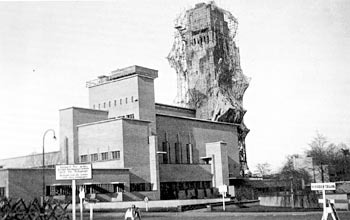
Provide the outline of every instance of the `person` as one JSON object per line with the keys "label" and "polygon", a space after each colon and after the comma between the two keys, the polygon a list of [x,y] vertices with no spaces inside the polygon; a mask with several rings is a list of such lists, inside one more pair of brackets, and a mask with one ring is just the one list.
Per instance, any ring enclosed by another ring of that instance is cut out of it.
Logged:
{"label": "person", "polygon": [[130,218],[132,220],[138,219],[141,220],[141,213],[139,209],[140,208],[138,208],[134,205],[132,205],[131,208],[127,209],[126,213],[125,214],[125,220],[126,220]]}

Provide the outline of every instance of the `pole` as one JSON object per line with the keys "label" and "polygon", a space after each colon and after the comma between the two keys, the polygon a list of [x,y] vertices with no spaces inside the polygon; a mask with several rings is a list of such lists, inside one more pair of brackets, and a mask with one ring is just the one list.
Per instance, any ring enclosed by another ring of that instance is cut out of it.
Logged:
{"label": "pole", "polygon": [[73,179],[72,182],[72,220],[76,220],[76,180]]}
{"label": "pole", "polygon": [[225,211],[225,206],[224,193],[222,193],[223,205],[223,211]]}
{"label": "pole", "polygon": [[49,129],[45,131],[43,136],[42,151],[42,205],[44,205],[45,191],[45,137],[48,132],[51,131],[53,132],[53,138],[56,139],[55,132],[53,129]]}
{"label": "pole", "polygon": [[90,202],[90,220],[93,220],[93,203]]}
{"label": "pole", "polygon": [[83,220],[83,199],[84,198],[80,197],[80,220]]}
{"label": "pole", "polygon": [[323,203],[323,215],[322,220],[327,220],[324,218],[327,218],[326,203],[326,197],[325,190],[326,192],[325,188],[322,189]]}

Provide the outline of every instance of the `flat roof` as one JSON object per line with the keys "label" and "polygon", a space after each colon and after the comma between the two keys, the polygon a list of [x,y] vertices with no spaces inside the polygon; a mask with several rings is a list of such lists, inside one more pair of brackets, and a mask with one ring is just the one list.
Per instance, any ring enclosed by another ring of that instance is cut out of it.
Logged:
{"label": "flat roof", "polygon": [[86,126],[97,124],[103,123],[107,123],[109,122],[121,120],[134,121],[146,123],[151,123],[150,121],[144,120],[135,119],[127,118],[113,118],[105,120],[104,120],[93,122],[81,124],[77,125],[77,127],[81,127]]}
{"label": "flat roof", "polygon": [[159,103],[155,103],[156,106],[162,106],[166,107],[179,109],[184,110],[192,111],[195,112],[196,110],[194,109],[182,107],[173,105]]}
{"label": "flat roof", "polygon": [[[0,162],[3,161],[16,159],[20,158],[29,157],[36,156],[40,155],[41,157],[42,153],[33,153],[35,154],[30,154],[21,156],[17,156],[8,158],[0,159]],[[45,152],[45,155],[52,154],[57,154],[61,152],[62,151],[52,151],[50,152]],[[2,165],[1,163],[0,166]]]}
{"label": "flat roof", "polygon": [[218,124],[225,125],[235,126],[239,126],[239,124],[233,123],[222,122],[214,121],[203,119],[196,118],[183,116],[178,116],[163,114],[157,113],[156,116],[160,116],[167,117],[183,119],[187,120],[198,121],[202,122]]}
{"label": "flat roof", "polygon": [[86,86],[89,88],[94,87],[105,84],[114,82],[122,79],[123,78],[131,77],[136,75],[137,76],[145,77],[147,78],[154,79],[158,77],[158,70],[156,70],[148,68],[135,65],[123,68],[112,71],[109,75],[106,75],[98,76],[97,79],[91,80],[86,82]]}
{"label": "flat roof", "polygon": [[104,110],[94,109],[81,107],[77,107],[71,106],[73,107],[62,108],[64,109],[59,109],[59,111],[61,111],[69,109],[78,109],[91,111],[95,111],[108,113],[108,111]]}

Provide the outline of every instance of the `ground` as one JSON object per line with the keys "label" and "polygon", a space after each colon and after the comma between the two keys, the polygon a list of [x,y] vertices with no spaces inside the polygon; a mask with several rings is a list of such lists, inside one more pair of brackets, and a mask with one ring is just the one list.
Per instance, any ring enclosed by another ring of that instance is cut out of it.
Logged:
{"label": "ground", "polygon": [[[215,220],[231,220],[235,219],[244,220],[300,220],[321,220],[321,212],[281,212],[249,213],[227,212],[194,212],[190,211],[181,213],[173,212],[167,212],[143,213],[142,219],[157,220],[210,220],[215,218]],[[110,213],[94,213],[94,220],[109,220],[111,219],[120,220],[124,219],[122,213]],[[342,220],[350,219],[350,212],[340,212],[338,217]],[[84,216],[84,219],[89,219],[88,215]],[[328,219],[331,219],[330,215]]]}

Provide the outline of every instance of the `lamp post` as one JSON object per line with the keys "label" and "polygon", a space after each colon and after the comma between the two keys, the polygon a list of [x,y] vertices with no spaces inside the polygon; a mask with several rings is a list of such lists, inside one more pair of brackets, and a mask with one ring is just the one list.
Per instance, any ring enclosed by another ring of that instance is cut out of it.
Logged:
{"label": "lamp post", "polygon": [[53,137],[56,141],[55,131],[53,129],[49,129],[47,130],[46,130],[43,136],[43,146],[42,151],[43,149],[42,156],[42,197],[43,195],[42,200],[42,205],[44,205],[45,191],[45,137],[48,132],[52,131],[53,133]]}

